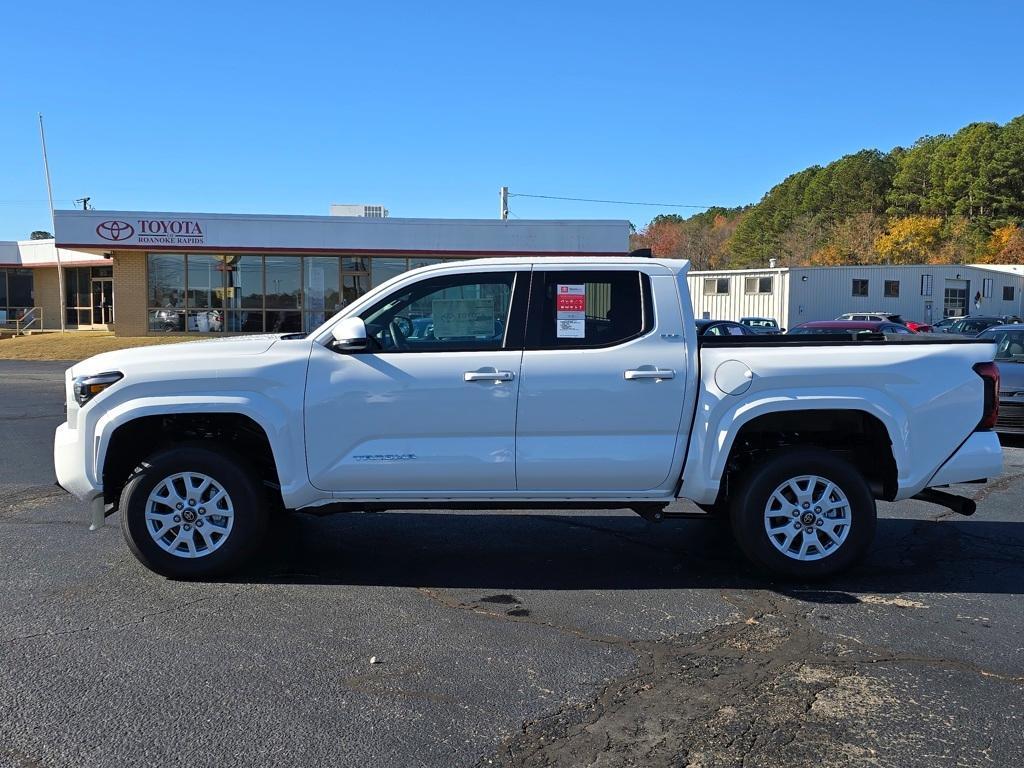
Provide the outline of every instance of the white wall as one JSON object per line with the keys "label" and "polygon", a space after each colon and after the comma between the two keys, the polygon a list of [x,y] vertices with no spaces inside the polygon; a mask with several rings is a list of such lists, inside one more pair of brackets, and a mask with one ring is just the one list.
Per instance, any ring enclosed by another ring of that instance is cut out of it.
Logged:
{"label": "white wall", "polygon": [[[788,270],[787,269],[703,271],[689,273],[687,278],[696,317],[701,318],[706,311],[710,318],[737,321],[742,317],[756,316],[776,319],[782,327],[787,327]],[[770,277],[772,281],[772,292],[763,294],[746,292],[745,285],[747,277],[752,278]],[[729,291],[725,294],[708,295],[704,293],[705,280],[715,280],[721,278],[729,279]]]}
{"label": "white wall", "polygon": [[[944,293],[947,284],[968,283],[968,313],[982,315],[1020,314],[1024,276],[1001,271],[961,265],[908,265],[811,268],[791,268],[789,283],[789,320],[793,325],[808,321],[833,319],[845,312],[876,311],[898,313],[908,320],[937,323],[943,317]],[[853,279],[868,279],[869,286],[868,297],[852,296]],[[975,307],[974,296],[983,290],[983,281],[986,277],[992,279],[992,297],[980,299],[980,307]],[[899,297],[884,296],[885,280],[899,281]],[[932,296],[922,296],[922,275],[932,275]],[[1003,301],[1003,288],[1006,284],[1014,286],[1014,300]]]}

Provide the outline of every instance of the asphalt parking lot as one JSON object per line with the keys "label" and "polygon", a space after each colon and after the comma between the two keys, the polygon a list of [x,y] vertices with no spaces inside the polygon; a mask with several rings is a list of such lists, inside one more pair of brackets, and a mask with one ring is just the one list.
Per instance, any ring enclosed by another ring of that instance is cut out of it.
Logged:
{"label": "asphalt parking lot", "polygon": [[277,528],[275,553],[252,579],[229,583],[174,583],[152,575],[136,562],[123,544],[116,516],[97,534],[86,531],[83,507],[54,486],[49,441],[63,411],[62,364],[0,361],[0,427],[0,766],[295,766],[487,766],[1012,766],[1024,752],[1024,443],[1006,445],[1007,474],[993,484],[958,489],[979,499],[979,513],[968,519],[916,501],[883,505],[873,554],[858,570],[825,585],[785,585],[751,572],[717,524],[687,519],[652,525],[629,513],[383,513],[314,518],[298,514]]}

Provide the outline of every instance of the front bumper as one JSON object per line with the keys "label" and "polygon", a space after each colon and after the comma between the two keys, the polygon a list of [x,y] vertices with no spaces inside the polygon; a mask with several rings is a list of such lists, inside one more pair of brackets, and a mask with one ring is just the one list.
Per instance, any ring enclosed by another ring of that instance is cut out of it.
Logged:
{"label": "front bumper", "polygon": [[956,452],[939,469],[925,486],[930,487],[994,478],[1003,472],[1003,460],[1002,447],[996,432],[987,431],[973,433]]}
{"label": "front bumper", "polygon": [[89,501],[102,496],[102,489],[90,476],[87,457],[90,453],[89,447],[83,443],[82,430],[71,429],[68,423],[63,423],[56,430],[54,437],[54,466],[58,484],[63,488],[81,500]]}

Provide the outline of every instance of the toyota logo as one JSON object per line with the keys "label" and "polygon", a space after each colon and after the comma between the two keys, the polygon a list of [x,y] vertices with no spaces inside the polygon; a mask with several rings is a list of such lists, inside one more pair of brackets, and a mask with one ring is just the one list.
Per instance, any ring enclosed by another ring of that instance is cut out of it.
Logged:
{"label": "toyota logo", "polygon": [[96,228],[96,232],[101,238],[112,241],[119,241],[127,239],[133,236],[135,232],[133,226],[126,222],[117,220],[110,220],[100,223]]}

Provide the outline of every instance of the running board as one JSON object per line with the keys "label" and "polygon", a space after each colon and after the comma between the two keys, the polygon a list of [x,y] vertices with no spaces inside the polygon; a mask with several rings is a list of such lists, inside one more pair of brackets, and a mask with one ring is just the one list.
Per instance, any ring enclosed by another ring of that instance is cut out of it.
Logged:
{"label": "running board", "polygon": [[911,498],[935,504],[945,507],[958,514],[965,516],[970,516],[974,514],[977,506],[974,500],[937,490],[933,488],[927,488]]}

